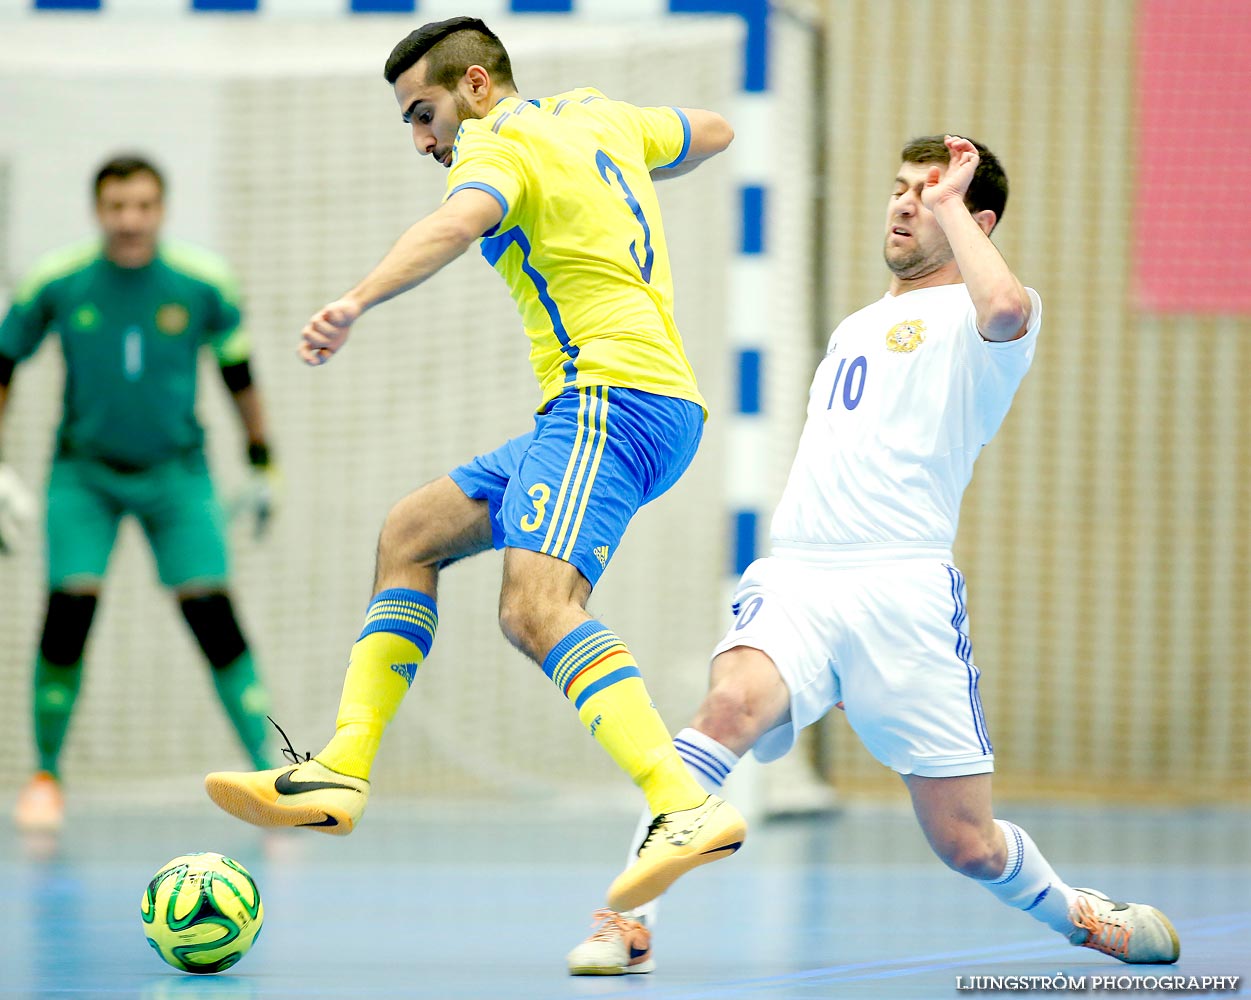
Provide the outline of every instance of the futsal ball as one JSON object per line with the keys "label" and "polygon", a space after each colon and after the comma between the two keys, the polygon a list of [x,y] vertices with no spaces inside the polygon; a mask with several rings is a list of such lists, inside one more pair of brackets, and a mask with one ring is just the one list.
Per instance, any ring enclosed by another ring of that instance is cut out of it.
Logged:
{"label": "futsal ball", "polygon": [[216,853],[206,852],[177,856],[161,868],[150,881],[141,901],[141,916],[148,943],[166,963],[182,971],[199,974],[217,973],[233,966],[254,944],[263,923],[263,908],[257,886],[248,871],[234,860]]}

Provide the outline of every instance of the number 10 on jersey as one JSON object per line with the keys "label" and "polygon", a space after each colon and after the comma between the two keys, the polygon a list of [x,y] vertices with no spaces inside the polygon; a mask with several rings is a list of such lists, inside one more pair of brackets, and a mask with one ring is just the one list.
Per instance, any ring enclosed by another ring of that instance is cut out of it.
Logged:
{"label": "number 10 on jersey", "polygon": [[862,398],[867,376],[867,358],[862,355],[849,362],[846,357],[839,358],[826,410],[833,408],[841,390],[841,401],[846,410],[854,410]]}

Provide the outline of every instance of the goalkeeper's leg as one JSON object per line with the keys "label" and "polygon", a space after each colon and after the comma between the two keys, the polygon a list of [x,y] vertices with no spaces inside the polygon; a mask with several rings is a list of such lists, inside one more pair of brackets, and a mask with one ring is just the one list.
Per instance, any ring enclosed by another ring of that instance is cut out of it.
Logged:
{"label": "goalkeeper's leg", "polygon": [[60,788],[60,756],[81,684],[82,655],[97,603],[96,593],[72,593],[61,589],[49,593],[41,642],[34,668],[33,710],[35,739],[38,756],[38,770],[19,795],[14,814],[15,824],[23,830],[56,830],[63,823],[63,800]]}
{"label": "goalkeeper's leg", "polygon": [[257,673],[251,652],[240,628],[229,596],[220,590],[208,593],[180,595],[179,602],[182,613],[211,667],[215,690],[254,767],[262,769],[272,766],[268,745],[270,734],[267,718],[270,708],[269,694]]}

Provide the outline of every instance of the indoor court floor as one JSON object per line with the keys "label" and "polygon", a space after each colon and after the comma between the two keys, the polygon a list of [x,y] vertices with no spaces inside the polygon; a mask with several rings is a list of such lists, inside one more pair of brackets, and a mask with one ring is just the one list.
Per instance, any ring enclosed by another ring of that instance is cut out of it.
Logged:
{"label": "indoor court floor", "polygon": [[[1151,901],[1170,915],[1182,938],[1182,958],[1175,967],[1131,967],[1066,943],[1030,918],[1005,908],[984,890],[946,870],[930,855],[907,810],[893,805],[849,807],[836,816],[756,824],[739,856],[691,873],[665,898],[654,940],[655,973],[628,977],[570,978],[563,955],[589,931],[590,915],[618,868],[633,821],[624,813],[588,816],[586,810],[503,803],[479,806],[374,802],[362,828],[345,840],[303,832],[264,833],[217,813],[208,802],[142,808],[71,799],[66,828],[56,840],[21,838],[6,823],[0,831],[0,998],[420,998],[492,1000],[790,998],[954,998],[967,995],[972,976],[1216,975],[1241,977],[1234,994],[1251,995],[1251,814],[1244,810],[1143,810],[1064,807],[1001,807],[1001,815],[1026,827],[1071,884],[1097,887],[1116,897]],[[140,927],[139,900],[149,878],[170,857],[199,849],[231,854],[250,869],[262,892],[266,921],[255,947],[235,968],[216,976],[191,976],[169,969],[150,951]],[[1159,989],[1088,991],[1083,995],[1160,996]]]}

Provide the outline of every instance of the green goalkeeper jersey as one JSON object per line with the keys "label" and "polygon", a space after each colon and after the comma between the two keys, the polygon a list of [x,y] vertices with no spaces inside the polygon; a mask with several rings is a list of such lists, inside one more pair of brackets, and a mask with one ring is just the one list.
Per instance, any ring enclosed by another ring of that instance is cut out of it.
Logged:
{"label": "green goalkeeper jersey", "polygon": [[208,344],[223,367],[247,361],[249,345],[243,330],[235,285],[223,263],[207,251],[184,245],[162,244],[153,262],[138,269],[123,268],[104,258],[99,241],[55,251],[40,261],[17,289],[10,309],[0,328],[0,354],[18,362],[31,355],[48,332],[58,333],[66,367],[63,412],[58,434],[58,454],[96,459],[123,468],[145,468],[202,445],[203,432],[196,416],[197,358],[201,346]]}

